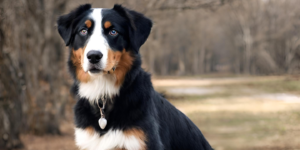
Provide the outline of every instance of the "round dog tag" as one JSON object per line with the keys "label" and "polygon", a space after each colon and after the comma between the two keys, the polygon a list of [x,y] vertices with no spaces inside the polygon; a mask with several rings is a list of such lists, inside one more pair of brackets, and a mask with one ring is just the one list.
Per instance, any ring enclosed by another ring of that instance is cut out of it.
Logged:
{"label": "round dog tag", "polygon": [[101,129],[104,129],[105,128],[107,124],[107,120],[106,119],[101,117],[98,122]]}

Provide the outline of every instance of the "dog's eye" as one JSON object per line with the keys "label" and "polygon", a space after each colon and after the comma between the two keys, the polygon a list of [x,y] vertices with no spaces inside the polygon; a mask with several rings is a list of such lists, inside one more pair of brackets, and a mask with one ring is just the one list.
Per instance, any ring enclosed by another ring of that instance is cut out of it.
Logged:
{"label": "dog's eye", "polygon": [[80,34],[83,35],[87,35],[88,31],[84,29],[80,31]]}
{"label": "dog's eye", "polygon": [[119,33],[115,30],[111,30],[110,32],[109,30],[109,34],[112,36],[115,36]]}

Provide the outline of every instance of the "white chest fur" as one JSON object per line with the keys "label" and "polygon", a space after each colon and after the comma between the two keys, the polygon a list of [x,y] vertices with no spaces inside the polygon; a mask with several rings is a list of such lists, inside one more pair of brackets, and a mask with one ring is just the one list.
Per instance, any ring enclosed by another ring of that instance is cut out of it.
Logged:
{"label": "white chest fur", "polygon": [[101,74],[102,75],[92,76],[91,75],[91,79],[89,82],[85,83],[80,83],[79,86],[79,96],[83,98],[87,98],[90,102],[93,102],[99,99],[103,95],[111,97],[118,94],[120,88],[115,85],[116,80],[115,76],[111,75]]}
{"label": "white chest fur", "polygon": [[78,129],[80,128],[75,128],[75,134],[76,144],[80,149],[85,150],[112,150],[116,149],[137,150],[144,150],[145,144],[143,140],[137,136],[136,136],[132,134],[127,134],[120,130],[110,130],[104,135],[100,137],[98,133],[94,132],[89,132],[88,130]]}

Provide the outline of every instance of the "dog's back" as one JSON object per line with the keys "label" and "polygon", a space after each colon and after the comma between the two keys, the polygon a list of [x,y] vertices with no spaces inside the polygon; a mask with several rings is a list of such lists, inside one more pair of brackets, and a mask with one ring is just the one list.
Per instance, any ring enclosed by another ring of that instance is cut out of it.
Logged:
{"label": "dog's back", "polygon": [[186,116],[172,105],[163,97],[159,94],[155,92],[156,102],[156,107],[158,111],[158,115],[160,124],[160,135],[166,149],[175,150],[202,150],[211,149],[211,147],[201,132],[195,124]]}

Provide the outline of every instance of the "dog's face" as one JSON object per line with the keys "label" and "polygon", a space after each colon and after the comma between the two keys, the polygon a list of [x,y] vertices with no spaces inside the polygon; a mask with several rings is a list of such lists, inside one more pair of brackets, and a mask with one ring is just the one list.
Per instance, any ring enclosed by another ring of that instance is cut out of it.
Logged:
{"label": "dog's face", "polygon": [[144,43],[149,35],[152,26],[152,22],[149,19],[138,13],[127,9],[119,5],[115,5],[113,9],[108,9],[96,8],[92,9],[91,5],[87,4],[79,7],[70,13],[59,18],[57,22],[58,24],[58,30],[66,45],[70,47],[70,60],[74,67],[74,73],[76,74],[76,78],[81,82],[88,82],[93,75],[110,74],[122,77],[128,72],[134,60],[134,56],[138,54],[140,46]]}

